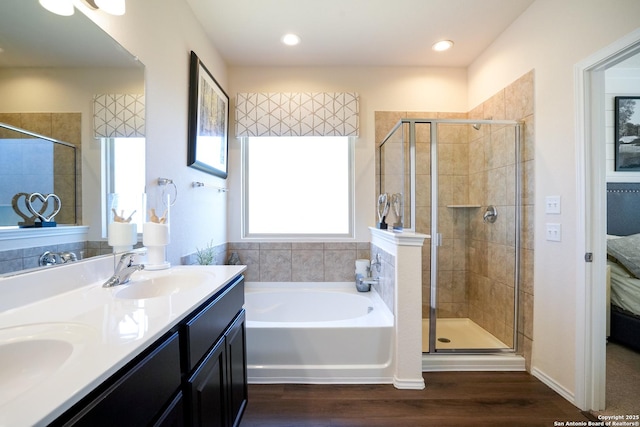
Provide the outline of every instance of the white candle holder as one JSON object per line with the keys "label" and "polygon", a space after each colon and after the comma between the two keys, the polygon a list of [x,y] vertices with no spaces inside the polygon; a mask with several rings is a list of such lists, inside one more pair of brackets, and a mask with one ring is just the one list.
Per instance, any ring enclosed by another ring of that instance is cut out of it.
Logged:
{"label": "white candle holder", "polygon": [[136,221],[133,220],[136,213],[140,206],[140,196],[136,197],[129,195],[109,194],[109,221],[107,229],[107,234],[108,244],[113,247],[113,252],[116,253],[131,251],[138,241],[138,233]]}
{"label": "white candle holder", "polygon": [[169,201],[167,196],[166,200],[161,198],[163,206],[159,209],[149,204],[147,210],[147,219],[143,225],[143,244],[147,249],[147,261],[145,264],[145,269],[152,270],[158,270],[170,268],[170,264],[166,259],[166,247],[170,242],[169,209]]}

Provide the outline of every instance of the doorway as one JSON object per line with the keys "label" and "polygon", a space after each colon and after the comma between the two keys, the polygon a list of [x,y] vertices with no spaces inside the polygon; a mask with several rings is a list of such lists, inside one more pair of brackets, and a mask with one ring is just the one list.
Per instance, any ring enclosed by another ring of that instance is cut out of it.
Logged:
{"label": "doorway", "polygon": [[587,285],[577,287],[577,334],[576,385],[575,402],[581,409],[598,411],[605,409],[606,370],[606,301],[606,221],[606,150],[602,141],[606,141],[605,98],[605,72],[625,60],[640,53],[640,29],[576,65],[577,123],[577,133],[579,164],[578,190],[579,206],[583,206],[578,218],[578,231],[584,231],[584,241],[577,247],[585,249],[577,254],[579,263],[587,261],[578,281]]}

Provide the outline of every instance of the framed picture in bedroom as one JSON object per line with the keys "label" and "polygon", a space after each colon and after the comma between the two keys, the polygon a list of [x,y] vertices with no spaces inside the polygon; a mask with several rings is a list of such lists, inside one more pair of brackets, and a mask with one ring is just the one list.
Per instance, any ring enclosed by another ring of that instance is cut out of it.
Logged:
{"label": "framed picture in bedroom", "polygon": [[615,97],[615,171],[640,171],[640,95],[636,96],[621,96]]}
{"label": "framed picture in bedroom", "polygon": [[190,64],[188,123],[188,150],[187,165],[205,172],[225,179],[228,174],[228,144],[229,112],[229,97],[193,51],[191,51]]}

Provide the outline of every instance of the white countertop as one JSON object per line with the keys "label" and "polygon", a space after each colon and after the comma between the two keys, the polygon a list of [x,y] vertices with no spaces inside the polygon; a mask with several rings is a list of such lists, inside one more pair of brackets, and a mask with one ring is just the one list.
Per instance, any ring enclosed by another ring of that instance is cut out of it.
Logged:
{"label": "white countertop", "polygon": [[[113,260],[82,261],[76,266],[60,266],[53,269],[0,279],[0,334],[0,356],[3,344],[27,342],[34,339],[55,344],[47,353],[28,352],[40,360],[32,361],[16,360],[16,366],[0,365],[0,426],[27,426],[48,424],[130,361],[226,284],[245,270],[246,266],[177,266],[163,271],[141,271],[132,276],[133,285],[142,280],[168,274],[178,275],[190,272],[201,272],[209,276],[206,284],[185,289],[172,294],[143,299],[122,299],[115,295],[130,284],[104,289],[101,284],[110,276]],[[66,283],[49,284],[53,276],[66,277]],[[85,283],[79,286],[77,282],[88,279]],[[29,298],[24,298],[24,293],[32,294]]]}

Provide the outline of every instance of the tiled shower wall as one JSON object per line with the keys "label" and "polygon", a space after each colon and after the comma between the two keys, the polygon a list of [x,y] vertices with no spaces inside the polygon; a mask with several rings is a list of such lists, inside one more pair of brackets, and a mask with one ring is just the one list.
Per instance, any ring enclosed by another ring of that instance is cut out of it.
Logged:
{"label": "tiled shower wall", "polygon": [[[476,131],[467,125],[442,127],[439,136],[439,205],[438,212],[443,244],[439,251],[438,300],[438,317],[469,317],[507,344],[512,345],[514,287],[513,282],[513,268],[505,261],[514,255],[514,233],[507,230],[506,226],[513,217],[515,208],[506,201],[516,188],[507,184],[506,175],[514,175],[515,165],[507,149],[510,129],[485,126]],[[376,142],[378,146],[392,127],[402,118],[475,119],[514,120],[524,121],[520,157],[522,192],[520,290],[518,297],[519,315],[518,339],[520,353],[524,354],[529,369],[532,340],[533,298],[533,227],[534,195],[533,70],[468,113],[406,112],[375,112]],[[428,125],[417,125],[416,130],[416,231],[430,234],[431,209],[430,196],[430,138]],[[428,317],[430,288],[430,245],[423,246],[423,317]],[[482,215],[487,204],[496,204],[506,220],[487,225],[482,222]],[[446,207],[479,203],[483,208]]]}
{"label": "tiled shower wall", "polygon": [[[520,157],[521,204],[520,287],[517,297],[519,312],[518,332],[517,337],[520,351],[524,354],[529,368],[532,343],[533,307],[533,247],[534,179],[534,72],[531,71],[497,93],[485,102],[469,112],[469,118],[491,118],[497,120],[517,120],[525,122],[522,131]],[[480,218],[470,223],[472,241],[469,258],[472,262],[469,284],[469,317],[506,343],[512,343],[513,313],[507,307],[514,299],[514,289],[512,284],[513,268],[506,260],[512,258],[515,250],[513,233],[508,228],[494,227],[499,221],[481,228],[477,222]],[[514,163],[507,147],[509,138],[508,129],[498,129],[497,134],[488,139],[483,135],[469,141],[471,158],[476,158],[484,154],[485,161],[481,169],[477,165],[470,167],[470,173],[480,173],[484,188],[472,188],[472,195],[484,195],[486,200],[493,199],[499,204],[513,198],[509,195],[516,189],[503,178],[513,173]],[[492,142],[481,147],[477,144],[484,140]],[[510,213],[515,211],[504,205],[505,212]],[[501,224],[510,224],[507,220]]]}

